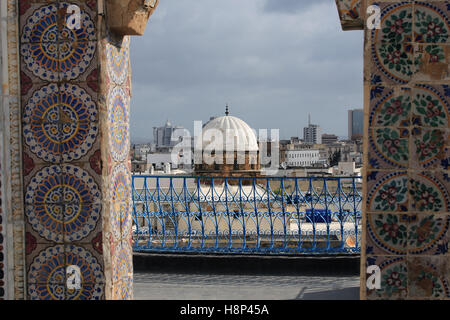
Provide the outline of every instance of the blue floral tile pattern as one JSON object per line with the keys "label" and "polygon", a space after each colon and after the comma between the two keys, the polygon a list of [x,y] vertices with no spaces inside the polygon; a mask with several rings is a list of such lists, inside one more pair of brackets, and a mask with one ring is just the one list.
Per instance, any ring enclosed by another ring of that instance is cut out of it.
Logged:
{"label": "blue floral tile pattern", "polygon": [[[104,293],[103,284],[104,281],[102,269],[96,258],[88,251],[83,247],[58,245],[56,246],[47,248],[39,253],[30,266],[30,270],[28,274],[28,295],[31,300],[80,300],[101,299]],[[79,267],[81,274],[81,289],[68,289],[65,284],[66,276],[66,266],[73,265]]]}
{"label": "blue floral tile pattern", "polygon": [[114,84],[120,85],[125,83],[129,74],[129,52],[130,38],[127,36],[123,38],[122,45],[118,47],[108,42],[106,50],[107,58],[107,63],[108,73],[110,78]]}
{"label": "blue floral tile pattern", "polygon": [[69,5],[65,3],[58,4],[56,3],[42,6],[36,9],[26,21],[22,29],[21,38],[21,47],[20,52],[23,58],[25,67],[35,76],[42,80],[54,82],[61,80],[60,73],[63,73],[65,80],[73,80],[80,76],[89,66],[93,60],[96,49],[95,34],[95,26],[89,15],[85,12],[81,12],[81,19],[80,28],[71,30],[65,23],[59,23],[60,8]]}
{"label": "blue floral tile pattern", "polygon": [[26,214],[27,221],[36,232],[42,237],[48,240],[57,242],[68,241],[78,241],[86,237],[91,231],[95,229],[97,223],[100,219],[101,206],[97,202],[100,195],[98,186],[86,171],[74,166],[67,165],[62,169],[58,166],[47,167],[40,171],[36,175],[31,181],[27,188],[26,201],[33,205],[28,207]]}
{"label": "blue floral tile pattern", "polygon": [[57,162],[68,162],[79,159],[87,153],[93,145],[98,135],[98,126],[97,124],[98,112],[96,104],[87,92],[83,89],[75,85],[68,84],[64,84],[59,87],[54,84],[50,84],[35,92],[26,105],[24,109],[23,121],[24,125],[23,129],[25,142],[33,153],[43,160],[54,163]]}
{"label": "blue floral tile pattern", "polygon": [[109,122],[111,127],[110,134],[110,141],[111,155],[114,160],[119,162],[127,159],[129,152],[130,139],[129,138],[129,97],[124,88],[120,87],[115,87],[111,89],[109,96]]}

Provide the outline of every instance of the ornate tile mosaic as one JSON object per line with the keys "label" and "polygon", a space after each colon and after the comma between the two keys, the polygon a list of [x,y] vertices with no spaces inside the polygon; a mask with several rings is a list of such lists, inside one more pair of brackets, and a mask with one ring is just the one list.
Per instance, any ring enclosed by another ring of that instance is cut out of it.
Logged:
{"label": "ornate tile mosaic", "polygon": [[371,89],[371,103],[369,121],[370,127],[390,127],[394,126],[401,127],[409,127],[411,114],[411,89],[407,88],[392,88],[380,86],[373,86]]}
{"label": "ornate tile mosaic", "polygon": [[426,256],[422,257],[412,257],[408,258],[408,271],[409,293],[409,297],[415,299],[446,299],[450,298],[449,282],[450,268],[450,261],[448,257],[432,256]]}
{"label": "ornate tile mosaic", "polygon": [[369,163],[371,168],[407,168],[409,163],[409,147],[410,133],[408,128],[375,127],[369,130],[369,142],[370,146],[368,155],[370,159]]}
{"label": "ornate tile mosaic", "polygon": [[368,234],[366,246],[366,253],[376,255],[406,255],[408,248],[408,230],[410,218],[407,214],[389,214],[384,213],[380,214],[368,214],[367,223],[367,229]]}
{"label": "ornate tile mosaic", "polygon": [[450,137],[449,79],[450,75],[450,38],[449,1],[403,1],[399,0],[381,1],[362,1],[362,8],[376,4],[381,10],[380,28],[369,28],[369,24],[365,25],[364,68],[365,97],[365,120],[368,125],[364,142],[367,152],[363,166],[367,168],[364,174],[365,182],[364,195],[366,203],[362,217],[366,221],[363,237],[362,266],[377,264],[382,269],[382,288],[378,290],[361,290],[361,299],[449,299],[448,280],[450,272],[448,246],[449,239]]}
{"label": "ornate tile mosaic", "polygon": [[[103,269],[97,257],[83,247],[71,245],[58,245],[45,248],[37,254],[30,265],[28,275],[28,297],[32,300],[83,300],[100,299],[104,298],[104,282]],[[77,266],[81,272],[81,284],[80,289],[71,289],[66,286],[67,279],[66,270],[67,266]]]}
{"label": "ornate tile mosaic", "polygon": [[380,268],[381,274],[381,289],[367,289],[366,295],[368,299],[403,299],[407,297],[408,293],[408,267],[406,258],[393,256],[377,256],[373,257],[368,257],[365,266],[376,265]]}
{"label": "ornate tile mosaic", "polygon": [[412,211],[419,212],[428,212],[432,213],[441,212],[448,212],[450,202],[449,193],[450,181],[444,172],[441,173],[437,172],[422,172],[420,173],[414,173],[410,175],[410,185],[409,190],[411,201],[410,205]]}
{"label": "ornate tile mosaic", "polygon": [[361,11],[361,0],[336,0],[337,5],[339,14],[341,20],[342,28],[345,30],[347,30],[359,28],[363,25]]}
{"label": "ornate tile mosaic", "polygon": [[448,215],[416,214],[412,216],[408,238],[408,251],[410,255],[430,255],[447,254],[450,235],[449,228],[450,221]]}
{"label": "ornate tile mosaic", "polygon": [[367,202],[368,210],[375,212],[379,211],[384,212],[404,212],[408,211],[408,205],[409,201],[408,196],[408,176],[406,172],[391,172],[369,171],[368,176],[368,190]]}
{"label": "ornate tile mosaic", "polygon": [[132,299],[132,249],[130,240],[132,230],[131,201],[131,176],[129,158],[130,141],[129,132],[130,107],[129,70],[129,50],[130,40],[128,36],[120,39],[111,38],[105,42],[105,48],[106,70],[105,75],[108,79],[104,92],[107,104],[107,123],[108,133],[107,140],[109,144],[108,169],[110,174],[109,185],[109,219],[108,232],[112,235],[109,239],[109,247],[112,264],[112,287],[111,298],[116,299]]}

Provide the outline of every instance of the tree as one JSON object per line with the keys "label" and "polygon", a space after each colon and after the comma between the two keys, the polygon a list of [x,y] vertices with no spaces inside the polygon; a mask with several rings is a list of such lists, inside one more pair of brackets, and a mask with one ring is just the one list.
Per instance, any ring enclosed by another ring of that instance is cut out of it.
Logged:
{"label": "tree", "polygon": [[339,150],[337,151],[335,151],[329,158],[329,163],[331,167],[338,165],[338,164],[341,160],[341,151]]}

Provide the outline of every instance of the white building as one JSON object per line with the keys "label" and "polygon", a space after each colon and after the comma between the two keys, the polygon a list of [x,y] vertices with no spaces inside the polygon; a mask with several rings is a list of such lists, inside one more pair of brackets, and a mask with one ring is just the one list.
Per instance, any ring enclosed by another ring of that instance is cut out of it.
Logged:
{"label": "white building", "polygon": [[304,143],[309,144],[322,144],[322,135],[320,126],[312,124],[311,125],[310,116],[309,118],[308,127],[304,127]]}
{"label": "white building", "polygon": [[148,154],[147,155],[147,165],[149,165],[149,167],[152,167],[157,170],[164,170],[166,165],[166,164],[170,164],[171,169],[177,169],[179,165],[172,163],[172,157],[171,153],[150,153]]}
{"label": "white building", "polygon": [[288,167],[310,167],[316,164],[321,163],[320,154],[319,150],[306,149],[302,150],[286,150],[286,163]]}

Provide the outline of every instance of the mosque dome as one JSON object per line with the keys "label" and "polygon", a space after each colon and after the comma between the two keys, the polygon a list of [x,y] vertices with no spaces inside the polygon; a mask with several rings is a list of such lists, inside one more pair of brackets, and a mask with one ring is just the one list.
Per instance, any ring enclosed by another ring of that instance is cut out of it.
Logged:
{"label": "mosque dome", "polygon": [[202,130],[202,150],[228,151],[251,152],[259,152],[256,134],[247,123],[237,117],[231,116],[227,112],[226,116],[215,118],[206,123]]}

